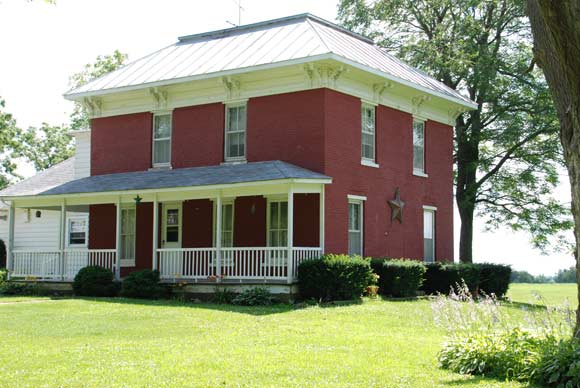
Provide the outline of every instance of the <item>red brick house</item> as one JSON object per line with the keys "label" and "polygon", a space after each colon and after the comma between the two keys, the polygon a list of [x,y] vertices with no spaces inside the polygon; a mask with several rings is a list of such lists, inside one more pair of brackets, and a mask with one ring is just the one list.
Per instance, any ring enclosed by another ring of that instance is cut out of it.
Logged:
{"label": "red brick house", "polygon": [[[119,277],[142,268],[159,268],[163,279],[201,282],[217,277],[226,282],[294,282],[298,262],[325,252],[412,258],[427,261],[453,259],[452,124],[459,113],[476,107],[473,102],[435,80],[389,55],[366,38],[311,15],[301,15],[218,31],[182,37],[177,42],[65,94],[66,99],[82,102],[92,116],[90,131],[78,132],[76,159],[31,179],[0,192],[0,199],[9,204],[6,231],[8,266],[13,277],[31,276],[69,281],[80,267],[93,262],[111,268]],[[33,209],[59,215],[52,228],[55,245],[50,249],[18,244],[17,212]]]}

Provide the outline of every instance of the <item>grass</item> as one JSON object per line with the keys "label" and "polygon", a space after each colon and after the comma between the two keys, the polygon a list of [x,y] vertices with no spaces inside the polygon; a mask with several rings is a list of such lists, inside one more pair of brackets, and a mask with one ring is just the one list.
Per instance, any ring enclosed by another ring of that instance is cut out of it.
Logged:
{"label": "grass", "polygon": [[[518,283],[510,285],[508,295],[514,302],[523,303],[528,303],[548,305],[562,305],[567,300],[571,308],[575,309],[578,305],[577,296],[577,285],[572,283],[568,284],[533,284]],[[536,294],[541,296],[541,300],[538,300],[534,295]]]}
{"label": "grass", "polygon": [[[444,340],[444,333],[434,325],[428,300],[406,301],[373,301],[336,307],[312,307],[296,309],[288,305],[256,308],[184,303],[176,301],[145,301],[121,299],[57,299],[15,296],[0,298],[0,373],[3,387],[109,387],[242,386],[439,387],[459,386],[484,387],[519,387],[519,384],[454,374],[437,368],[436,356]],[[560,304],[566,298],[575,306],[577,287],[573,284],[512,284],[509,295],[516,304],[506,307],[514,319],[523,319],[517,303]],[[542,295],[543,301],[533,299],[533,292]]]}
{"label": "grass", "polygon": [[20,303],[0,304],[0,373],[3,387],[141,387],[274,386],[297,387],[319,386],[326,387],[444,387],[454,386],[481,387],[519,387],[518,383],[509,383],[454,374],[437,368],[436,356],[444,339],[442,331],[434,326],[429,301],[374,301],[337,307],[312,307],[297,309],[286,305],[258,308],[181,303],[176,301],[149,302],[120,299],[64,299],[38,303],[25,303],[21,298]]}

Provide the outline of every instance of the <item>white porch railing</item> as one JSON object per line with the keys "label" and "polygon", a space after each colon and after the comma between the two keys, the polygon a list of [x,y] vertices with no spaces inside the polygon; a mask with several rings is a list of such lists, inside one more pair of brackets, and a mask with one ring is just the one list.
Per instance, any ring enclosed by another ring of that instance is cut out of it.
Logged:
{"label": "white porch railing", "polygon": [[34,251],[17,250],[12,252],[13,258],[12,269],[10,272],[11,278],[34,278],[50,280],[73,280],[76,275],[81,268],[91,265],[98,265],[109,269],[114,272],[115,271],[116,249],[99,249],[93,250],[81,249],[79,250],[68,250],[62,251],[58,250]]}
{"label": "white porch railing", "polygon": [[[291,271],[289,271],[288,248],[284,247],[237,247],[233,248],[222,248],[219,256],[217,248],[157,249],[158,266],[161,279],[168,280],[205,280],[209,279],[252,280],[292,280],[296,278],[298,265],[305,260],[319,257],[321,253],[321,248],[304,248],[296,247],[292,248],[292,262]],[[221,260],[218,266],[218,256]]]}

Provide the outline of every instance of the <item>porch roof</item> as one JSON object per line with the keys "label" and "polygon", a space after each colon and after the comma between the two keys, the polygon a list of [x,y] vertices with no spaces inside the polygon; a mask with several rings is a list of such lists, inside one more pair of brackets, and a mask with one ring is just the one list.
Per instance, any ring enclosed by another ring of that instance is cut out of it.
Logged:
{"label": "porch roof", "polygon": [[0,192],[0,198],[6,198],[24,196],[46,196],[87,193],[101,193],[140,190],[173,188],[197,186],[208,186],[291,179],[326,181],[320,183],[330,183],[331,177],[282,161],[265,161],[240,164],[227,164],[214,166],[134,172],[99,175],[73,180],[48,188],[44,183],[41,174],[29,179],[27,185],[17,184]]}

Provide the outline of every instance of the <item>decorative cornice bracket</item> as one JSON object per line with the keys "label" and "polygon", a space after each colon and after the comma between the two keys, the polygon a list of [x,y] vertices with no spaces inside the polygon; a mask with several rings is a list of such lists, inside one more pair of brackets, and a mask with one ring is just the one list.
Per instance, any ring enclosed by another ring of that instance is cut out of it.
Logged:
{"label": "decorative cornice bracket", "polygon": [[469,111],[467,108],[459,107],[460,108],[456,108],[449,110],[448,109],[448,114],[449,122],[454,124],[455,126],[455,122],[459,115]]}
{"label": "decorative cornice bracket", "polygon": [[304,66],[304,70],[309,86],[313,88],[318,87],[336,87],[337,82],[342,75],[348,72],[348,68],[345,66],[335,66],[327,64],[315,64],[309,63]]}
{"label": "decorative cornice bracket", "polygon": [[167,91],[161,88],[157,87],[151,87],[153,88],[149,88],[149,91],[154,100],[156,109],[167,109],[168,95]]}
{"label": "decorative cornice bracket", "polygon": [[88,113],[90,118],[100,116],[102,111],[102,101],[100,98],[92,97],[84,97],[81,103],[83,107]]}
{"label": "decorative cornice bracket", "polygon": [[433,98],[429,95],[424,94],[413,97],[411,100],[413,114],[420,114],[422,105],[426,102],[430,101]]}
{"label": "decorative cornice bracket", "polygon": [[382,95],[386,90],[391,89],[395,86],[392,82],[388,81],[389,82],[381,83],[377,83],[373,84],[373,100],[378,103],[380,102],[380,99]]}
{"label": "decorative cornice bracket", "polygon": [[225,89],[226,95],[226,99],[230,100],[231,99],[240,98],[241,84],[240,79],[229,76],[223,76],[221,81]]}

